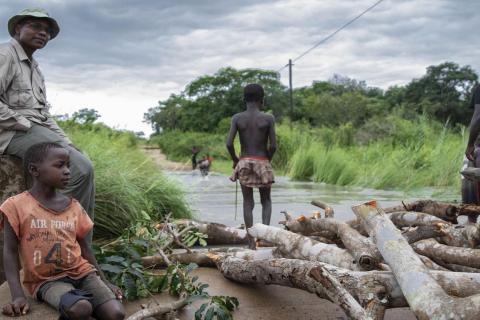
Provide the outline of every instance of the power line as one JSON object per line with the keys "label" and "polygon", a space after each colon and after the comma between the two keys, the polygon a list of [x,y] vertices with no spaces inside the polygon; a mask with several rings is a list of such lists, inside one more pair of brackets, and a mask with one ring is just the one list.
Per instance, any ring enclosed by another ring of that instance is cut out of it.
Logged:
{"label": "power line", "polygon": [[[380,0],[376,2],[376,3],[369,7],[361,13],[346,23],[329,35],[318,42],[313,46],[292,60],[292,62],[296,62],[297,61],[313,50],[333,37],[342,30],[344,29],[364,15],[371,10],[381,3],[384,0]],[[288,66],[288,64],[276,71],[279,72]]]}

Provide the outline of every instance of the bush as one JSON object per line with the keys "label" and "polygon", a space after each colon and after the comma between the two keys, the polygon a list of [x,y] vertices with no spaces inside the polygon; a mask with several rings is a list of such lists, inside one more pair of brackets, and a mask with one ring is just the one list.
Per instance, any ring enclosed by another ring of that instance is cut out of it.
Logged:
{"label": "bush", "polygon": [[101,124],[85,125],[80,125],[64,121],[61,125],[77,147],[81,149],[92,160],[95,170],[96,191],[95,222],[95,237],[110,238],[118,236],[127,228],[139,220],[160,220],[162,216],[171,212],[175,218],[186,218],[191,216],[190,210],[185,202],[183,192],[173,183],[166,179],[158,167],[138,148],[134,133],[113,130]]}

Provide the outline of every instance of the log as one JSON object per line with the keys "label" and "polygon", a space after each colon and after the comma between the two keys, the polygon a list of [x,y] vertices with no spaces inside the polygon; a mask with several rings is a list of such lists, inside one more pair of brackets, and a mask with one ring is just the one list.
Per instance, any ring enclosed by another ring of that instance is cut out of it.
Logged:
{"label": "log", "polygon": [[325,218],[333,218],[334,216],[334,211],[332,207],[325,203],[319,200],[312,200],[311,203],[313,205],[323,209],[325,213]]}
{"label": "log", "polygon": [[446,223],[446,221],[439,218],[430,214],[419,212],[398,211],[387,214],[390,219],[398,228],[409,227],[421,226],[430,225],[437,223]]}
{"label": "log", "polygon": [[[447,271],[452,270],[442,264],[442,266],[431,259],[425,256],[421,255],[419,255],[419,257],[422,261],[423,263],[428,269],[435,270]],[[467,272],[465,271],[460,271],[463,272]],[[456,271],[458,270],[454,270],[452,271]]]}
{"label": "log", "polygon": [[314,234],[320,232],[327,232],[335,234],[335,237],[339,237],[345,247],[352,255],[359,266],[364,270],[372,270],[377,268],[382,259],[378,251],[369,238],[364,237],[356,230],[352,228],[344,222],[332,218],[316,219],[303,216],[301,216],[295,220],[287,218],[284,226],[290,231],[302,234]]}
{"label": "log", "polygon": [[[216,260],[226,256],[234,257],[249,261],[250,260],[255,260],[270,259],[276,256],[274,252],[271,248],[265,248],[254,250],[239,248],[220,248],[216,249],[200,249],[190,252],[179,252],[168,255],[170,261],[184,264],[195,263],[202,267],[216,267]],[[162,257],[158,255],[152,256],[145,256],[141,258],[141,262],[144,267],[154,268],[159,267],[165,267],[166,263]]]}
{"label": "log", "polygon": [[155,316],[156,317],[169,313],[173,311],[178,310],[184,307],[188,304],[188,299],[181,299],[171,303],[158,305],[153,307],[140,310],[128,317],[127,320],[140,320]]}
{"label": "log", "polygon": [[[343,286],[335,277],[331,275],[325,267],[320,266],[310,269],[309,275],[314,279],[321,284],[330,301],[334,302],[341,307],[349,318],[354,319],[363,319],[361,320],[373,319],[365,310]],[[381,318],[383,320],[383,314]]]}
{"label": "log", "polygon": [[283,256],[288,257],[313,261],[319,261],[331,264],[337,266],[353,270],[358,270],[359,268],[351,254],[346,249],[341,249],[334,245],[318,242],[306,237],[286,230],[257,223],[246,231],[253,237],[268,241],[274,243]]}
{"label": "log", "polygon": [[385,209],[385,213],[395,212],[400,211],[411,211],[427,213],[435,216],[443,220],[448,221],[454,223],[458,223],[456,218],[460,215],[468,215],[478,216],[480,213],[480,206],[468,204],[462,204],[441,202],[429,200],[420,200],[409,203],[403,203],[399,206],[387,208]]}
{"label": "log", "polygon": [[368,232],[373,239],[384,259],[389,265],[411,309],[419,319],[477,319],[480,312],[480,293],[464,298],[458,298],[448,295],[435,279],[392,222],[378,206],[376,200],[356,206],[352,207],[355,214],[363,221]]}
{"label": "log", "polygon": [[456,272],[473,273],[480,273],[480,269],[473,268],[465,266],[454,264],[447,264],[446,263],[445,268]]}
{"label": "log", "polygon": [[425,239],[412,244],[413,249],[419,254],[423,255],[435,260],[440,260],[446,263],[461,265],[473,268],[480,268],[480,249],[465,248],[459,247],[453,247],[445,245],[439,243],[434,239]]}
{"label": "log", "polygon": [[[370,296],[367,300],[374,296],[383,301],[387,308],[407,307],[408,304],[396,279],[392,272],[384,271],[352,271],[320,262],[292,259],[245,260],[227,256],[218,260],[217,267],[226,278],[239,282],[249,284],[261,284],[266,285],[273,284],[301,289],[316,294],[321,298],[330,300],[320,283],[310,277],[310,271],[314,268],[321,266],[337,279],[349,293],[359,301],[363,295]],[[431,271],[432,276],[447,293],[460,297],[466,297],[480,292],[480,274],[450,272],[446,271]]]}
{"label": "log", "polygon": [[242,229],[233,228],[222,224],[210,222],[203,222],[191,220],[177,220],[175,224],[186,227],[190,226],[207,235],[207,243],[210,245],[215,245],[219,244],[224,245],[248,244],[247,235],[246,231]]}
{"label": "log", "polygon": [[427,225],[425,226],[420,226],[416,228],[412,229],[410,229],[402,233],[403,237],[409,242],[407,243],[414,243],[421,240],[425,239],[441,237],[445,235],[436,225]]}

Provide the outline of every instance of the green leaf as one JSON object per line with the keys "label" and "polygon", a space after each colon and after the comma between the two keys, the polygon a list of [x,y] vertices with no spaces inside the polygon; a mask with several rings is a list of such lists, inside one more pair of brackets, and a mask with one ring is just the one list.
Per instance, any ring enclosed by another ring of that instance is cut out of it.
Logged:
{"label": "green leaf", "polygon": [[202,318],[201,316],[208,304],[209,303],[205,303],[201,305],[199,309],[195,312],[195,320],[201,320]]}
{"label": "green leaf", "polygon": [[207,241],[202,238],[201,239],[200,237],[199,242],[200,245],[205,247],[207,245]]}
{"label": "green leaf", "polygon": [[143,219],[147,221],[150,221],[151,219],[150,215],[146,212],[143,210],[140,211]]}
{"label": "green leaf", "polygon": [[123,272],[123,268],[120,267],[120,266],[108,264],[101,264],[99,265],[102,270],[102,271],[106,272],[115,273],[113,274],[118,274]]}
{"label": "green leaf", "polygon": [[205,314],[204,320],[212,320],[214,315],[215,311],[214,307],[210,307]]}
{"label": "green leaf", "polygon": [[114,255],[112,256],[106,257],[105,260],[107,262],[115,262],[119,263],[124,261],[127,260],[123,257]]}

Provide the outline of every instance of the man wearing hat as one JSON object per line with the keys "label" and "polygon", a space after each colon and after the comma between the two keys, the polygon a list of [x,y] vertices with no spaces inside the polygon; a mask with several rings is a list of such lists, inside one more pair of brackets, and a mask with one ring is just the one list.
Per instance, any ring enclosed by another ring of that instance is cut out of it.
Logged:
{"label": "man wearing hat", "polygon": [[[44,48],[49,41],[57,36],[60,30],[57,22],[44,9],[36,8],[30,8],[22,11],[8,20],[8,32],[12,37],[11,41],[0,45],[0,154],[6,154],[18,157],[23,159],[26,150],[32,145],[43,142],[56,142],[70,150],[70,162],[71,178],[65,192],[78,200],[93,221],[95,188],[92,163],[74,147],[72,143],[55,121],[49,112],[50,105],[47,101],[44,79],[37,62],[33,57],[35,51]],[[88,240],[91,242],[91,233]]]}

